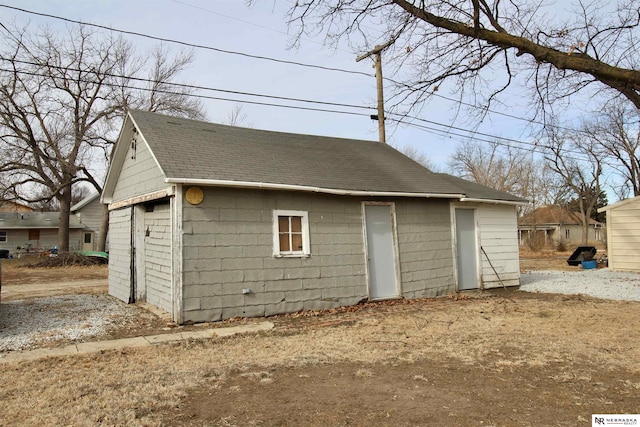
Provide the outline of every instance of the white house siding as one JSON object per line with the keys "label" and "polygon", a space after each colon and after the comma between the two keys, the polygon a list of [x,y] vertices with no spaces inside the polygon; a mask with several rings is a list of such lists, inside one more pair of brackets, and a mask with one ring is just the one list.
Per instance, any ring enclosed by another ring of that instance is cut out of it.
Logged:
{"label": "white house siding", "polygon": [[72,212],[78,217],[80,223],[85,224],[85,231],[92,231],[97,233],[101,226],[102,210],[103,206],[98,196],[96,198],[87,204],[77,211]]}
{"label": "white house siding", "polygon": [[[144,212],[144,236],[139,236],[144,239],[144,250],[143,265],[137,268],[144,268],[144,285],[146,293],[146,302],[158,307],[170,313],[172,312],[171,282],[172,278],[172,254],[171,250],[172,234],[171,226],[170,204],[158,204],[153,207],[153,212]],[[146,234],[148,229],[148,237]]]}
{"label": "white house siding", "polygon": [[[480,251],[479,256],[481,261],[482,281],[484,289],[506,286],[518,286],[520,277],[517,226],[517,214],[515,206],[481,204],[477,206],[480,244],[486,254]],[[498,272],[497,276],[493,268]]]}
{"label": "white house siding", "polygon": [[124,200],[132,197],[150,193],[167,188],[167,184],[164,183],[164,178],[160,170],[147,147],[145,143],[139,140],[136,145],[135,151],[129,146],[113,195],[113,202]]}
{"label": "white house siding", "polygon": [[402,295],[406,298],[416,298],[433,297],[456,291],[453,269],[450,206],[449,200],[396,200],[396,218],[402,289]]}
{"label": "white house siding", "polygon": [[618,271],[640,271],[640,198],[637,197],[626,202],[621,202],[618,206],[612,205],[611,209],[607,209],[607,227],[608,261],[610,269]]}
{"label": "white house siding", "polygon": [[[353,304],[367,297],[367,292],[361,208],[360,201],[352,198],[269,191],[205,188],[204,202],[196,207],[184,202],[183,229],[184,320],[205,321],[240,316],[260,316],[281,313],[334,307]],[[310,234],[311,256],[307,258],[273,258],[273,209],[300,210],[308,211]],[[247,289],[251,292],[243,295],[243,289]]]}
{"label": "white house siding", "polygon": [[131,211],[132,207],[110,211],[110,231],[111,240],[109,256],[108,275],[109,294],[125,302],[129,302],[131,279],[131,271],[130,267],[131,263]]}

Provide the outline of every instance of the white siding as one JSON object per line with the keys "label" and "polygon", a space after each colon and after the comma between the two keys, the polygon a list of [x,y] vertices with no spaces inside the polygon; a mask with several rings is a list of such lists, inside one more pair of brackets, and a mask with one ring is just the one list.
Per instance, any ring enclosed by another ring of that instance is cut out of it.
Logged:
{"label": "white siding", "polygon": [[638,260],[640,257],[640,198],[636,198],[626,203],[624,203],[607,211],[607,235],[609,268],[618,271],[633,271],[640,272],[640,264]]}
{"label": "white siding", "polygon": [[519,257],[516,207],[507,205],[497,205],[479,204],[478,209],[478,223],[481,249],[480,255],[482,274],[482,282],[485,289],[506,286],[514,286],[519,285],[520,272],[519,267]]}
{"label": "white siding", "polygon": [[112,202],[124,200],[132,197],[150,193],[166,188],[168,186],[164,182],[164,177],[158,166],[144,142],[138,141],[136,145],[135,153],[130,145],[115,187]]}
{"label": "white siding", "polygon": [[108,280],[109,290],[109,294],[125,302],[129,302],[131,279],[131,220],[131,208],[110,211],[110,231],[111,241],[109,255],[109,275]]}
{"label": "white siding", "polygon": [[172,275],[171,226],[170,207],[168,203],[155,205],[152,212],[144,212],[144,256],[143,265],[137,268],[144,268],[144,275],[146,295],[146,301],[151,304],[171,313],[172,309],[171,286]]}

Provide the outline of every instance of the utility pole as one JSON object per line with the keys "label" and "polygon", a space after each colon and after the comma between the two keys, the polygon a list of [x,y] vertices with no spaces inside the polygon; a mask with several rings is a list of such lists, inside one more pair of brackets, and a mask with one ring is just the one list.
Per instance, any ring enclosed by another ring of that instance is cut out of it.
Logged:
{"label": "utility pole", "polygon": [[383,45],[376,45],[373,50],[362,55],[356,58],[356,63],[372,55],[375,55],[376,76],[377,90],[377,96],[378,112],[377,116],[371,116],[372,119],[378,119],[379,141],[382,143],[386,143],[384,106],[383,88],[382,63],[381,52],[396,40],[392,39]]}

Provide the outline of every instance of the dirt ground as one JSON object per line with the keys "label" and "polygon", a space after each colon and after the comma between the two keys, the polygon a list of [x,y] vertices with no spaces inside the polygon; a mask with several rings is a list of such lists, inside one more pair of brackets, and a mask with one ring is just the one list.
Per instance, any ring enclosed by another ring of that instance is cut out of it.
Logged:
{"label": "dirt ground", "polygon": [[[271,317],[275,329],[259,334],[106,352],[98,354],[1,365],[0,374],[0,425],[51,425],[312,426],[405,426],[428,425],[471,426],[590,425],[591,413],[640,413],[640,327],[640,303],[503,290],[485,294],[471,293],[444,298],[367,304],[351,308]],[[536,268],[523,259],[523,270]]]}

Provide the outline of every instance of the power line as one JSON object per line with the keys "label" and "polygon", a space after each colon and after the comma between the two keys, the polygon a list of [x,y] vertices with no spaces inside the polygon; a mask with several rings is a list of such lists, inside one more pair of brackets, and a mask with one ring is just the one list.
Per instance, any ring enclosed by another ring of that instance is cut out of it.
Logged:
{"label": "power line", "polygon": [[[109,31],[121,33],[179,45],[222,53],[241,56],[261,60],[329,71],[339,72],[370,77],[375,75],[363,72],[356,71],[286,60],[234,51],[226,50],[210,46],[191,43],[178,40],[160,37],[132,31],[124,30],[98,24],[88,23],[68,18],[40,12],[37,12],[18,7],[0,4],[0,7],[2,7],[33,15],[60,20],[71,23],[95,27]],[[532,124],[552,127],[573,132],[584,132],[580,130],[556,125],[552,125],[530,119],[521,117],[511,114],[489,109],[439,94],[433,93],[432,95],[439,98],[475,109],[484,110],[488,112]],[[176,0],[172,1],[191,7],[201,9],[205,11],[253,25],[273,31],[277,31],[272,29],[235,18],[183,2]],[[383,79],[396,85],[410,89],[411,86],[390,78],[383,77]]]}
{"label": "power line", "polygon": [[[277,96],[237,91],[227,90],[209,87],[168,82],[163,82],[165,84],[181,88],[198,90],[217,91],[231,94],[266,98],[289,101],[368,110],[373,108],[360,105],[327,102]],[[519,144],[532,145],[529,143],[514,139],[467,129],[421,118],[413,116],[403,115],[395,113],[388,114],[420,121],[434,125],[472,134]],[[265,103],[218,97],[184,93],[183,96],[191,96],[206,99],[245,103],[267,106],[277,106],[281,108],[295,108],[295,106],[287,106],[280,104]],[[0,57],[0,60],[12,63],[17,63],[36,66],[44,66],[55,69],[65,71],[70,69],[60,66],[19,60],[8,58]],[[149,79],[127,76],[105,72],[100,74],[111,77],[130,80],[147,83],[158,83],[153,80]],[[316,111],[349,114],[352,112],[312,108],[308,108],[309,111]],[[45,74],[37,73],[20,70],[16,71],[24,74],[44,77],[48,76]],[[125,87],[138,90],[146,90],[151,91],[151,89],[142,88],[135,86],[125,86]],[[389,118],[398,123],[411,125],[405,121]],[[474,137],[477,141],[490,142],[489,140]],[[95,83],[95,81],[83,79],[84,83]],[[455,134],[453,135],[470,138],[468,135]],[[78,68],[71,70],[79,73],[83,71]],[[174,94],[177,92],[165,91],[162,93]],[[107,85],[114,87],[119,85],[108,83]],[[365,114],[354,114],[355,115],[368,116]],[[447,132],[441,130],[445,135]],[[298,109],[305,109],[301,107]]]}
{"label": "power line", "polygon": [[2,7],[33,15],[60,20],[66,22],[98,28],[113,32],[145,38],[163,42],[172,43],[193,48],[240,56],[290,65],[345,73],[370,77],[374,75],[358,71],[349,70],[312,64],[307,64],[295,61],[286,60],[263,56],[228,50],[205,45],[196,44],[173,39],[155,36],[133,31],[119,29],[103,25],[85,22],[45,13],[32,11],[18,7],[0,4],[0,7]]}
{"label": "power line", "polygon": [[[264,106],[275,107],[318,112],[335,113],[349,115],[353,115],[365,117],[369,117],[369,114],[346,111],[307,107],[271,103],[255,101],[218,97],[206,95],[182,93],[159,89],[153,89],[134,86],[123,84],[125,85],[105,82],[99,83],[111,87],[122,88],[173,95],[178,95],[197,98],[233,102]],[[19,74],[41,77],[48,77],[46,74],[31,72],[20,70]],[[8,72],[12,73],[17,70],[12,70],[0,68],[0,72]],[[94,81],[83,79],[78,80],[84,83],[98,83]]]}
{"label": "power line", "polygon": [[[187,89],[212,91],[238,95],[249,96],[282,100],[305,103],[311,103],[321,105],[371,110],[374,107],[369,107],[361,105],[312,100],[305,99],[255,93],[216,88],[206,86],[185,84],[173,82],[161,82],[164,84]],[[38,63],[34,62],[19,60],[11,58],[0,57],[0,60],[15,63],[51,68],[65,71],[69,68],[55,65]],[[105,72],[99,74],[106,76],[116,78],[131,80],[148,83],[158,83],[155,80]],[[79,73],[83,72],[80,68],[71,70]]]}
{"label": "power line", "polygon": [[[405,124],[419,129],[436,131],[443,135],[452,135],[464,138],[470,138],[478,141],[491,143],[497,140],[508,141],[516,144],[535,145],[527,142],[462,128],[412,116],[406,116],[395,113],[389,114],[404,117],[447,128],[447,131],[419,125],[392,118],[388,118],[396,123]],[[102,82],[105,86],[114,87],[123,87],[136,90],[194,97],[202,99],[216,100],[282,108],[288,108],[301,110],[353,115],[367,117],[367,114],[346,111],[304,107],[219,97],[188,93],[181,93],[165,90],[152,89],[129,85],[121,85],[113,83]],[[359,105],[326,102],[276,96],[218,89],[209,87],[166,82],[165,84],[181,88],[200,90],[219,91],[226,93],[291,101],[360,109],[370,109],[372,108]],[[45,66],[49,68],[65,71],[69,70],[81,73],[81,69],[71,69],[55,65],[45,64],[0,57],[0,60],[12,63],[17,63],[36,66]],[[106,76],[148,83],[158,83],[150,79],[139,78],[110,73],[101,73]],[[24,70],[14,70],[0,69],[5,72],[15,72],[27,75],[42,77],[47,77],[48,74],[32,72]],[[451,129],[472,134],[472,136],[451,132]],[[85,83],[96,83],[95,80],[78,78]],[[498,145],[522,149],[522,147],[513,146],[503,142]],[[493,138],[493,141],[477,137],[477,135]]]}

